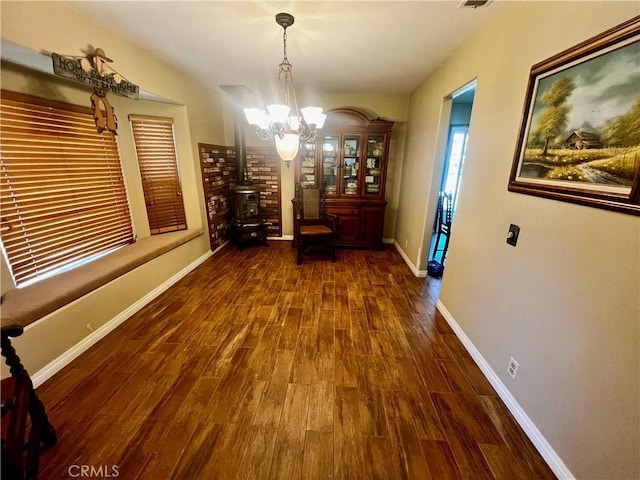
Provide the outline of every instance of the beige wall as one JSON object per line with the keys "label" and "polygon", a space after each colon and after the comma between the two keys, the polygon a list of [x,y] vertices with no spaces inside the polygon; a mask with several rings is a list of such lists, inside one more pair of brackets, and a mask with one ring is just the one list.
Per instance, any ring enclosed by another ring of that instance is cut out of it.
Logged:
{"label": "beige wall", "polygon": [[[78,56],[88,43],[102,47],[114,61],[113,66],[125,77],[145,90],[169,100],[175,104],[128,100],[110,94],[119,122],[118,144],[136,233],[141,238],[150,235],[130,127],[127,116],[132,113],[173,117],[180,173],[189,229],[206,226],[197,143],[219,143],[225,140],[223,93],[216,88],[204,87],[153,55],[118,37],[84,17],[75,10],[57,2],[2,2],[1,32],[4,39],[38,52],[46,51]],[[90,321],[93,330],[98,329],[210,250],[207,234],[201,236],[116,280],[28,327],[24,335],[15,342],[27,369],[34,374],[91,334],[86,325]],[[88,105],[90,90],[50,76],[3,63],[1,74],[2,88],[37,95],[81,105]],[[12,286],[6,263],[2,258],[2,291]]]}
{"label": "beige wall", "polygon": [[[441,301],[577,479],[609,479],[640,478],[640,218],[506,191],[520,121],[530,66],[640,13],[638,2],[511,2],[497,16],[442,65],[411,95],[396,238],[408,240],[407,254],[414,260],[428,235],[441,168],[443,129],[447,118],[445,97],[474,78],[478,80],[457,212],[441,293]],[[504,243],[510,222],[522,227],[517,248]],[[515,383],[505,372],[510,355],[520,363],[520,373]]]}

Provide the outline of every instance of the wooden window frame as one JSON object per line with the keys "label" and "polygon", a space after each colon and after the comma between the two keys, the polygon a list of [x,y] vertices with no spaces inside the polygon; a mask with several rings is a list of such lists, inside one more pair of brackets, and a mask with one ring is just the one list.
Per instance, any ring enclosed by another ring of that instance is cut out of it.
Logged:
{"label": "wooden window frame", "polygon": [[23,286],[88,261],[135,241],[127,195],[115,135],[109,132],[97,133],[91,109],[24,94],[2,90],[0,102],[0,236],[17,286]]}
{"label": "wooden window frame", "polygon": [[141,178],[150,231],[152,235],[187,229],[187,225],[175,144],[175,137],[172,118],[130,114],[129,118],[131,125]]}

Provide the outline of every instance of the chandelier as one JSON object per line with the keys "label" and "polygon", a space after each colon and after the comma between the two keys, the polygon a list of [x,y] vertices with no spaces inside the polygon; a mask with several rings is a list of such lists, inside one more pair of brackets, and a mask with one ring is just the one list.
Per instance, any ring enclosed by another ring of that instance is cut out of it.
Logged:
{"label": "chandelier", "polygon": [[286,29],[294,23],[294,17],[287,13],[278,13],[275,18],[277,23],[283,28],[283,35],[284,57],[279,66],[278,82],[274,102],[266,107],[266,111],[259,108],[245,108],[244,113],[256,136],[262,140],[275,140],[276,149],[282,160],[289,162],[294,159],[297,154],[301,140],[306,141],[313,141],[316,137],[316,130],[322,128],[327,117],[323,112],[322,108],[313,106],[298,109],[292,78],[292,64],[288,61],[286,47],[287,34]]}

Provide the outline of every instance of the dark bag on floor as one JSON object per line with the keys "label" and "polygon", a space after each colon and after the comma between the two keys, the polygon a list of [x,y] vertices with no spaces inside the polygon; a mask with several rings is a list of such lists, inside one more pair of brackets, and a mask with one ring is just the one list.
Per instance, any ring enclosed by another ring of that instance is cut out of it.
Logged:
{"label": "dark bag on floor", "polygon": [[438,278],[442,277],[444,268],[444,266],[440,263],[434,260],[428,262],[427,271],[428,275],[433,277]]}

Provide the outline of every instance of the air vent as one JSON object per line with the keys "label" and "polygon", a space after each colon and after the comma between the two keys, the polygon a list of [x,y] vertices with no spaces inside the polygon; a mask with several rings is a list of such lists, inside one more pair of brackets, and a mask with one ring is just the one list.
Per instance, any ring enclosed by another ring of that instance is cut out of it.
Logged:
{"label": "air vent", "polygon": [[466,8],[464,7],[475,8],[486,6],[493,0],[462,0],[458,7],[459,8]]}

